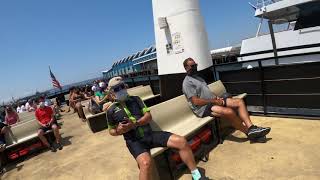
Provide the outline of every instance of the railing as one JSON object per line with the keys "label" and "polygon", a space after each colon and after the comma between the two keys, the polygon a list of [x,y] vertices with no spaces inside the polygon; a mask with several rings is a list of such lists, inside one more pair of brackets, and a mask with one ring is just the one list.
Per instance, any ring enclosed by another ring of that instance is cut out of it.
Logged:
{"label": "railing", "polygon": [[268,5],[281,1],[283,0],[258,0],[257,3],[257,8],[261,8]]}
{"label": "railing", "polygon": [[[222,80],[230,94],[237,94],[243,92],[248,92],[247,104],[253,108],[252,112],[257,112],[265,114],[289,115],[300,116],[309,116],[320,117],[320,107],[319,103],[314,103],[320,101],[320,73],[318,70],[320,67],[320,62],[303,63],[275,65],[264,65],[265,60],[254,60],[252,61],[227,63],[214,65],[212,68],[214,74],[215,80]],[[252,69],[247,69],[246,66],[250,64],[254,66]]]}

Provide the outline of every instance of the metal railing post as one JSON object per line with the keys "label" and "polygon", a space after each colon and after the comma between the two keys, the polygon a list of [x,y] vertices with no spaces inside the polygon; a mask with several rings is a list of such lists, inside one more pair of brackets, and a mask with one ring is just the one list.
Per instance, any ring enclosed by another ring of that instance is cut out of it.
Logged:
{"label": "metal railing post", "polygon": [[264,72],[264,68],[263,68],[261,60],[258,61],[259,66],[260,76],[261,92],[262,96],[263,110],[265,116],[267,113],[267,105],[265,91],[265,85]]}
{"label": "metal railing post", "polygon": [[133,87],[135,87],[135,83],[134,78],[130,78],[132,79],[132,83]]}
{"label": "metal railing post", "polygon": [[214,77],[214,81],[217,81],[216,69],[216,65],[214,63],[213,65],[213,69]]}

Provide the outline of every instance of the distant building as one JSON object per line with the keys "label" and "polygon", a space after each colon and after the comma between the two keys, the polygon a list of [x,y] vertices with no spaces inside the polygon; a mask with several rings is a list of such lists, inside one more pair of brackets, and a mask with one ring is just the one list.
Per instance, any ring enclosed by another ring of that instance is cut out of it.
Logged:
{"label": "distant building", "polygon": [[157,68],[157,60],[156,49],[154,46],[150,46],[152,47],[147,48],[132,55],[124,58],[115,62],[110,69],[102,72],[104,78],[111,78],[117,76],[122,76],[127,75],[131,73],[139,72],[149,70],[156,70]]}
{"label": "distant building", "polygon": [[[108,70],[102,72],[104,78],[109,79],[116,76],[127,76],[131,74],[135,74],[146,71],[157,72],[157,54],[155,45],[147,48],[132,55],[124,58],[113,63],[112,67]],[[214,64],[226,63],[231,62],[237,61],[237,58],[240,54],[241,45],[236,45],[238,46],[229,47],[218,49],[212,50],[211,53],[212,59]]]}

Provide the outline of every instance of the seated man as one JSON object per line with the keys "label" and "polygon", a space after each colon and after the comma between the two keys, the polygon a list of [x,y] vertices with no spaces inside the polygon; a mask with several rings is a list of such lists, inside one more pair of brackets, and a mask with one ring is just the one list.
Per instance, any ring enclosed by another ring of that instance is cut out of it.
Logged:
{"label": "seated man", "polygon": [[2,161],[4,160],[4,156],[3,152],[5,149],[6,145],[5,138],[5,134],[8,132],[9,128],[7,125],[1,122],[0,123],[0,174],[4,173],[3,172]]}
{"label": "seated man", "polygon": [[222,98],[217,97],[211,92],[204,79],[200,77],[197,71],[197,65],[192,58],[188,58],[183,62],[184,67],[187,72],[187,75],[184,80],[182,89],[193,112],[199,117],[204,117],[213,115],[219,117],[225,118],[230,121],[233,127],[241,131],[247,135],[248,139],[254,141],[264,137],[270,132],[271,128],[260,127],[253,125],[248,113],[245,103],[242,99]]}
{"label": "seated man", "polygon": [[183,161],[191,171],[193,179],[207,179],[204,175],[200,173],[196,166],[192,152],[185,138],[168,132],[160,131],[153,131],[149,123],[152,119],[150,111],[139,97],[135,96],[129,96],[124,83],[120,77],[114,77],[109,82],[110,89],[114,94],[116,101],[108,108],[107,113],[109,132],[112,136],[116,136],[123,135],[127,146],[130,152],[137,162],[140,169],[139,180],[152,179],[151,174],[151,160],[150,149],[157,147],[168,147],[177,149]]}
{"label": "seated man", "polygon": [[52,152],[56,152],[56,150],[53,145],[50,145],[44,135],[46,132],[52,129],[53,130],[57,145],[58,150],[62,150],[61,139],[59,132],[59,127],[56,122],[54,118],[54,114],[52,108],[44,105],[46,104],[42,101],[41,101],[38,108],[35,113],[36,118],[41,127],[39,128],[38,132],[38,136],[44,145],[46,145]]}

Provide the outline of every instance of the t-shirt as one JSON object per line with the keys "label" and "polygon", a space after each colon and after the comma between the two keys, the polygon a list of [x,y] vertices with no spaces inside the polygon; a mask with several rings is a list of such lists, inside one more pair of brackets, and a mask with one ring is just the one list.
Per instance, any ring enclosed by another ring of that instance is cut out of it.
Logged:
{"label": "t-shirt", "polygon": [[26,112],[26,108],[23,104],[20,108],[21,108],[21,112]]}
{"label": "t-shirt", "polygon": [[204,79],[197,75],[190,76],[188,74],[183,81],[183,87],[182,85],[183,92],[187,99],[189,105],[192,110],[198,117],[202,117],[205,111],[207,105],[201,106],[194,105],[191,100],[191,97],[195,96],[202,99],[211,99],[215,98],[215,96],[211,91],[207,85],[207,84]]}
{"label": "t-shirt", "polygon": [[35,113],[35,115],[38,121],[42,123],[40,124],[46,124],[50,122],[52,118],[53,112],[52,108],[50,107],[45,106],[44,108],[38,108]]}
{"label": "t-shirt", "polygon": [[27,111],[32,112],[30,111],[35,111],[37,108],[35,104],[30,105],[30,104],[28,101],[25,106]]}
{"label": "t-shirt", "polygon": [[106,94],[100,91],[96,91],[98,92],[95,92],[95,96],[97,96],[101,99],[105,97],[106,95]]}
{"label": "t-shirt", "polygon": [[18,106],[16,110],[18,112],[16,113],[21,113],[22,112],[20,107]]}
{"label": "t-shirt", "polygon": [[6,124],[11,125],[15,124],[16,123],[17,123],[18,118],[18,114],[14,112],[14,113],[7,114],[5,117],[5,120]]}
{"label": "t-shirt", "polygon": [[[143,117],[146,112],[150,112],[149,108],[143,102],[140,97],[136,96],[130,96],[125,102],[125,104],[127,108],[135,119],[138,120],[142,117]],[[108,108],[107,112],[107,116],[108,124],[109,128],[114,129],[116,128],[119,123],[123,121],[124,118],[129,116],[125,113],[125,112],[123,107],[118,103],[114,103]],[[141,126],[131,130],[123,135],[125,140],[136,140],[141,138],[146,135],[151,133],[152,131],[151,127],[149,124]],[[141,134],[140,129],[143,133]]]}

